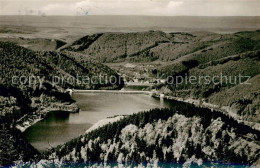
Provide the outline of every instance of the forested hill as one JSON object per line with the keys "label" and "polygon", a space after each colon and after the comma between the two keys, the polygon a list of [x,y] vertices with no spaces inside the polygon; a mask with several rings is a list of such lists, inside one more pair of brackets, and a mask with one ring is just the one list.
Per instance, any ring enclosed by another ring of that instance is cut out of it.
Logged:
{"label": "forested hill", "polygon": [[[211,80],[214,76],[220,77],[214,82],[207,83],[203,82],[184,83],[176,85],[176,81],[169,81],[168,84],[161,85],[156,89],[167,95],[187,99],[192,99],[207,103],[213,104],[245,120],[252,122],[260,122],[260,87],[259,83],[260,67],[260,30],[252,31],[239,32],[231,34],[221,34],[206,32],[181,32],[167,33],[159,31],[155,31],[131,33],[109,33],[97,34],[86,36],[63,48],[61,52],[66,52],[70,53],[81,60],[90,60],[94,62],[105,62],[112,67],[117,63],[121,65],[119,70],[126,70],[121,73],[126,75],[127,79],[131,80],[133,78],[150,81],[155,81],[158,77],[163,80],[172,79],[179,76],[184,78],[191,79],[208,76]],[[249,85],[240,84],[247,81]],[[243,76],[239,82],[239,75]],[[133,67],[127,67],[127,63]],[[248,82],[247,77],[251,77]],[[224,78],[220,79],[221,74]],[[219,82],[223,79],[224,83]]]}
{"label": "forested hill", "polygon": [[58,159],[66,163],[68,162],[86,163],[97,162],[112,162],[126,163],[165,162],[182,163],[190,159],[197,160],[203,160],[203,162],[217,162],[228,163],[251,164],[256,163],[260,156],[260,147],[259,143],[260,137],[260,132],[252,129],[246,125],[240,124],[236,121],[219,112],[203,108],[199,108],[186,103],[176,102],[172,109],[155,109],[145,112],[141,112],[124,118],[116,122],[104,126],[57,147],[51,150],[45,154],[48,159]]}
{"label": "forested hill", "polygon": [[[74,59],[69,55],[62,53],[49,51],[45,52],[35,52],[31,50],[18,46],[12,43],[0,42],[1,56],[1,69],[3,73],[1,73],[2,83],[10,84],[14,75],[18,76],[27,76],[32,75],[36,76],[45,77],[46,81],[52,82],[53,77],[57,76],[61,78],[64,77],[64,79],[71,78],[72,81],[77,79],[77,76],[85,77],[98,76],[105,76],[109,77],[112,76],[116,77],[118,82],[120,77],[112,70],[106,66],[98,63],[79,62]],[[111,84],[109,82],[105,84],[99,83],[87,83],[84,85],[77,85],[77,82],[71,82],[68,80],[64,80],[64,82],[57,83],[57,85],[68,88],[82,88],[89,89],[94,88],[96,89],[104,87],[111,87],[111,89],[116,89],[122,87],[119,83]]]}
{"label": "forested hill", "polygon": [[[48,108],[60,108],[71,111],[78,111],[78,107],[65,90],[67,88],[92,89],[101,89],[99,88],[113,89],[122,88],[118,83],[112,84],[108,82],[103,84],[101,83],[88,83],[84,85],[64,80],[64,82],[58,82],[53,85],[53,76],[61,77],[70,77],[70,79],[76,79],[77,75],[90,77],[102,75],[113,76],[118,79],[120,78],[114,71],[107,67],[100,64],[81,63],[76,61],[68,55],[52,52],[36,52],[17,45],[13,43],[5,42],[0,42],[0,113],[0,165],[6,165],[18,160],[27,161],[31,159],[37,159],[39,154],[25,139],[21,133],[17,128],[21,130],[25,129],[37,120],[43,118],[48,112]],[[29,83],[29,77],[33,76],[38,77],[43,80],[34,80]]]}
{"label": "forested hill", "polygon": [[89,35],[85,36],[69,45],[64,46],[60,49],[63,51],[68,51],[85,54],[85,59],[89,58],[97,62],[125,62],[123,61],[132,62],[149,62],[158,61],[177,62],[177,59],[185,56],[184,60],[193,58],[194,59],[198,59],[200,63],[204,63],[229,56],[249,51],[259,50],[260,46],[258,42],[260,37],[260,31],[244,32],[240,32],[232,34],[221,34],[206,32],[190,32],[192,33],[181,32],[167,33],[159,31],[150,31],[148,32],[124,33],[108,33]]}

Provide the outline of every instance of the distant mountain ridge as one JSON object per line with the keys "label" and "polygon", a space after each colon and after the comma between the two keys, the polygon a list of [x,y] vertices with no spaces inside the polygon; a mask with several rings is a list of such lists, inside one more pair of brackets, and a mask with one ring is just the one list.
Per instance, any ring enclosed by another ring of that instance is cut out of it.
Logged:
{"label": "distant mountain ridge", "polygon": [[108,32],[120,32],[124,33],[133,32],[143,32],[151,30],[157,30],[165,32],[196,32],[200,31],[220,33],[222,34],[238,32],[239,31],[253,31],[259,29],[260,16],[229,16],[223,17],[191,16],[106,16],[94,16],[88,15],[90,16],[48,16],[44,17],[36,16],[0,16],[0,37],[4,37],[7,35],[11,35],[11,37],[23,37],[25,38],[33,36],[35,37],[52,39],[53,38],[68,42],[74,41],[88,34],[92,34]]}

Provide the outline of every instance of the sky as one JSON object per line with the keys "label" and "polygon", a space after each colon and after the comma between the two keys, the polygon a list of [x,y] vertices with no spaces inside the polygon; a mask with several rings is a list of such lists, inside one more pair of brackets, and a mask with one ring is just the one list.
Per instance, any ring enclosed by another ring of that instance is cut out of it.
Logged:
{"label": "sky", "polygon": [[0,0],[0,15],[41,15],[39,16],[48,15],[69,15],[73,16],[90,15],[139,15],[162,16],[234,16],[260,16],[260,0]]}

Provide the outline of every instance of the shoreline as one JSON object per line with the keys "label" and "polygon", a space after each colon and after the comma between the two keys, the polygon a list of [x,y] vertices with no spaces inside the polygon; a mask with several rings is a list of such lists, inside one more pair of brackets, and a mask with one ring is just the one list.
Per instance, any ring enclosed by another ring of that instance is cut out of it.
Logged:
{"label": "shoreline", "polygon": [[230,107],[225,106],[221,106],[205,102],[205,101],[198,100],[190,98],[183,98],[171,96],[166,96],[155,94],[157,95],[153,95],[153,97],[166,99],[167,100],[173,100],[186,103],[192,104],[196,106],[196,107],[200,107],[207,108],[211,110],[215,110],[220,112],[238,121],[238,123],[240,123],[249,126],[254,129],[260,131],[260,124],[258,123],[251,122],[243,120],[243,118],[235,113],[234,113]]}
{"label": "shoreline", "polygon": [[[224,106],[223,107],[203,101],[190,98],[185,98],[170,96],[165,96],[162,94],[154,94],[153,92],[147,91],[124,91],[118,90],[120,91],[102,90],[73,90],[72,94],[75,93],[106,93],[127,94],[144,94],[151,95],[152,97],[169,100],[173,100],[191,104],[195,105],[197,107],[202,107],[207,108],[211,110],[215,110],[220,112],[233,118],[238,121],[238,122],[249,126],[252,128],[260,131],[260,125],[259,123],[255,123],[243,120],[243,118],[235,113],[234,113],[230,107]],[[58,103],[53,103],[51,105],[38,112],[34,112],[32,116],[24,115],[21,119],[17,121],[16,128],[20,130],[21,132],[25,132],[28,128],[40,121],[44,119],[45,119],[48,114],[48,113],[58,111],[63,111],[71,113],[75,113],[79,112],[79,108],[75,103],[68,105],[66,103],[62,104]],[[91,127],[91,131],[97,128],[92,128],[93,126],[97,126],[102,122],[101,126],[105,125],[103,121],[108,120],[108,123],[104,122],[107,124],[109,123],[109,119],[105,119],[101,120],[96,123]],[[88,128],[85,133],[90,132]],[[25,121],[21,122],[21,121],[25,119]],[[120,119],[123,118],[122,115]]]}
{"label": "shoreline", "polygon": [[[223,106],[223,107],[203,101],[190,98],[185,98],[170,96],[165,96],[162,94],[154,94],[154,92],[148,91],[124,91],[118,90],[120,91],[110,90],[73,90],[72,94],[75,93],[106,93],[127,94],[144,94],[151,95],[152,97],[169,100],[173,100],[191,104],[193,104],[197,107],[202,107],[218,111],[235,119],[240,123],[250,126],[252,128],[260,131],[260,125],[259,123],[255,123],[243,120],[243,118],[235,113],[230,108],[230,107]],[[16,125],[16,128],[23,132],[31,126],[42,120],[46,117],[49,112],[56,111],[65,111],[71,113],[76,113],[80,110],[78,106],[74,103],[69,105],[56,103],[52,103],[54,104],[50,105],[54,107],[48,107],[44,109],[39,112],[35,112],[35,115],[29,116],[27,115],[21,118],[18,122],[19,123],[21,119],[22,120],[28,116],[29,118],[23,122],[22,123]],[[109,119],[103,119],[92,125],[98,125],[98,123]],[[89,132],[89,128],[85,133]],[[66,110],[63,109],[65,108]]]}
{"label": "shoreline", "polygon": [[[23,133],[24,132],[30,127],[33,125],[46,118],[46,117],[50,112],[61,111],[72,113],[76,113],[80,110],[78,106],[74,103],[67,105],[65,104],[67,103],[61,104],[63,103],[53,103],[48,107],[44,108],[44,109],[37,112],[37,111],[32,114],[34,115],[29,116],[28,114],[24,116],[20,119],[18,120],[16,125],[15,127]],[[21,121],[24,120],[26,121]]]}

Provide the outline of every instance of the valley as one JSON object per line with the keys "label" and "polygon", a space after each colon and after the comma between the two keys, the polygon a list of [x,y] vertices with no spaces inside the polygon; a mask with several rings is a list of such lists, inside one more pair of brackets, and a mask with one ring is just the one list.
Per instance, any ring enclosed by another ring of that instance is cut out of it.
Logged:
{"label": "valley", "polygon": [[[124,17],[118,27],[112,25],[117,19],[110,23],[101,17],[97,16],[75,20],[71,17],[39,17],[38,22],[31,22],[35,17],[20,17],[1,16],[0,31],[0,110],[0,166],[11,165],[16,161],[22,161],[21,165],[31,162],[47,166],[54,163],[48,163],[54,160],[59,166],[69,162],[82,164],[111,163],[134,165],[140,163],[151,164],[162,163],[183,164],[189,161],[196,165],[217,163],[224,164],[259,165],[260,149],[259,139],[260,135],[260,34],[258,22],[251,21],[260,18],[228,17],[226,22],[219,16],[210,21],[206,18],[198,17],[194,21],[204,20],[203,25],[195,24],[182,25],[184,19],[189,21],[190,17],[140,17],[132,22],[134,16]],[[153,21],[144,27],[141,23],[148,18]],[[48,26],[47,18],[52,20],[53,26]],[[244,27],[236,20],[244,20]],[[21,19],[21,26],[15,21]],[[223,28],[218,27],[224,22]],[[176,21],[177,25],[169,21]],[[96,22],[103,23],[97,26]],[[159,22],[162,26],[157,28]]]}

